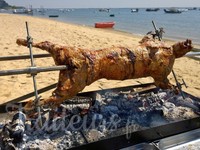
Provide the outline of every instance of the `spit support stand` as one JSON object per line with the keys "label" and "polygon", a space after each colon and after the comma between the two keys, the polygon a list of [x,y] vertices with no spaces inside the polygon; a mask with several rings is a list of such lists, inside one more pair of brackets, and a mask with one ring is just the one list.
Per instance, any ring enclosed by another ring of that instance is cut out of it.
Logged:
{"label": "spit support stand", "polygon": [[[36,80],[36,75],[37,75],[36,73],[32,73],[31,75],[33,79],[34,90],[35,96],[34,104],[36,109],[37,109],[38,115],[38,119],[40,127],[42,127],[42,124],[41,111],[39,104],[40,98],[38,94]],[[35,67],[33,56],[32,49],[32,40],[33,40],[29,33],[28,22],[24,22],[26,23],[27,39],[27,47],[29,48],[30,56],[31,63],[31,67]]]}
{"label": "spit support stand", "polygon": [[[182,85],[185,85],[186,89],[188,87],[185,82],[183,78],[182,81],[182,83],[179,82],[175,73],[173,69],[172,68],[172,73],[174,77],[176,84],[176,86],[180,92],[184,100],[185,98],[185,96],[182,90]],[[158,37],[159,41],[162,41],[162,36],[160,35],[161,33],[162,32],[158,30],[153,20],[152,22],[153,26],[157,37]]]}

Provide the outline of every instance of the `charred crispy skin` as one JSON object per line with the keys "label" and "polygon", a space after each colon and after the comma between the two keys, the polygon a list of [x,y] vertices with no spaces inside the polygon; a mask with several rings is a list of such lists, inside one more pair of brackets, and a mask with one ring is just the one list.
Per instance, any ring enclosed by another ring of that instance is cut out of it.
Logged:
{"label": "charred crispy skin", "polygon": [[[140,44],[133,49],[129,49],[124,47],[116,47],[108,48],[97,50],[91,50],[62,46],[57,45],[47,41],[39,43],[33,43],[32,46],[40,49],[45,50],[51,54],[54,60],[56,65],[65,65],[69,68],[66,70],[61,70],[59,75],[59,79],[57,87],[50,97],[39,102],[41,106],[46,104],[54,106],[61,103],[65,100],[71,98],[84,89],[88,85],[99,79],[103,78],[116,80],[120,80],[131,79],[150,76],[154,78],[155,82],[155,85],[161,88],[172,88],[172,86],[167,78],[171,71],[174,63],[175,58],[180,57],[184,55],[192,49],[191,40],[187,40],[182,42],[179,42],[171,46],[169,46],[163,42],[157,41],[146,35],[140,42]],[[27,41],[23,39],[18,39],[16,44],[20,45],[27,46]],[[33,109],[32,101],[24,108],[29,109]]]}

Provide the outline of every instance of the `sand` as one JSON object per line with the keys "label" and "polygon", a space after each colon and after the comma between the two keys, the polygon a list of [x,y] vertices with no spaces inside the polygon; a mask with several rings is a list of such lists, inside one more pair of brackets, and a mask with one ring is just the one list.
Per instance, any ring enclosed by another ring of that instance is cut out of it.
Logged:
{"label": "sand", "polygon": [[[83,25],[77,25],[65,23],[54,21],[48,19],[44,19],[27,16],[14,15],[10,14],[0,14],[0,56],[11,56],[16,55],[29,54],[29,48],[19,46],[15,43],[17,38],[26,38],[26,34],[25,21],[28,21],[30,33],[35,43],[47,40],[57,44],[77,47],[91,49],[97,49],[109,47],[114,46],[124,46],[130,48],[135,46],[142,37],[123,32],[115,31],[111,29],[97,29],[93,27],[87,27]],[[33,86],[32,77],[29,75],[14,75],[10,76],[0,76],[0,104],[7,102],[13,99],[31,92],[33,92]],[[195,96],[200,97],[200,61],[191,59],[186,57],[183,57],[176,60],[174,67],[174,71],[176,72],[178,79],[184,79],[188,86],[188,88],[183,88],[185,91],[190,93]],[[136,79],[121,81],[117,81],[102,79],[95,82],[89,86],[88,86],[82,91],[89,91],[109,88],[126,86],[131,85],[153,82],[153,80],[150,76],[146,78]],[[42,88],[57,82],[58,76],[58,71],[53,72],[41,73],[36,76],[38,89]],[[0,61],[0,70],[15,69],[24,68],[30,66],[30,60],[17,60],[13,61]],[[53,58],[42,58],[40,59],[35,59],[35,64],[38,66],[50,66],[54,65]],[[41,94],[42,98],[49,97],[47,96],[51,95],[52,90]],[[34,48],[33,49],[33,53],[45,53],[47,52]],[[169,78],[172,83],[175,83],[172,74],[170,74]],[[174,43],[172,40],[170,43]],[[196,48],[200,48],[197,45]]]}

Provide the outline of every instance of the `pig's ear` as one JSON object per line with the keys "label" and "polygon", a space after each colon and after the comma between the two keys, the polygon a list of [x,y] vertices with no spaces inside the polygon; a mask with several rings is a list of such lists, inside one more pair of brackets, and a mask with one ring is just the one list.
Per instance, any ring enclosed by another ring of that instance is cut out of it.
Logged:
{"label": "pig's ear", "polygon": [[192,41],[189,39],[187,39],[183,44],[186,49],[192,49],[193,48],[192,45]]}

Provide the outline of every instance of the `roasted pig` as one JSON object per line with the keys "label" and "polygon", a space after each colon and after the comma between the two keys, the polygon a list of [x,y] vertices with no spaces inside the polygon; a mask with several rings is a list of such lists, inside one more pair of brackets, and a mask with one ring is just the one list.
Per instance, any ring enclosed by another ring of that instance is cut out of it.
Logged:
{"label": "roasted pig", "polygon": [[[117,80],[133,79],[138,78],[150,76],[155,80],[155,85],[161,88],[172,88],[172,86],[167,78],[171,71],[176,57],[178,58],[184,55],[192,49],[192,45],[191,40],[187,40],[182,42],[179,42],[171,46],[170,46],[163,42],[158,41],[154,39],[149,36],[145,36],[134,49],[130,49],[125,47],[114,47],[97,50],[90,50],[78,48],[57,45],[47,41],[39,43],[32,43],[32,46],[40,49],[45,50],[50,53],[54,60],[56,65],[66,65],[68,69],[60,71],[57,87],[50,97],[46,99],[40,101],[40,105],[44,105],[55,106],[63,102],[63,101],[71,98],[81,91],[88,85],[99,79],[103,78]],[[17,39],[17,44],[20,45],[27,46],[27,41],[23,39]],[[33,103],[29,102],[25,108],[28,109],[33,109]]]}

